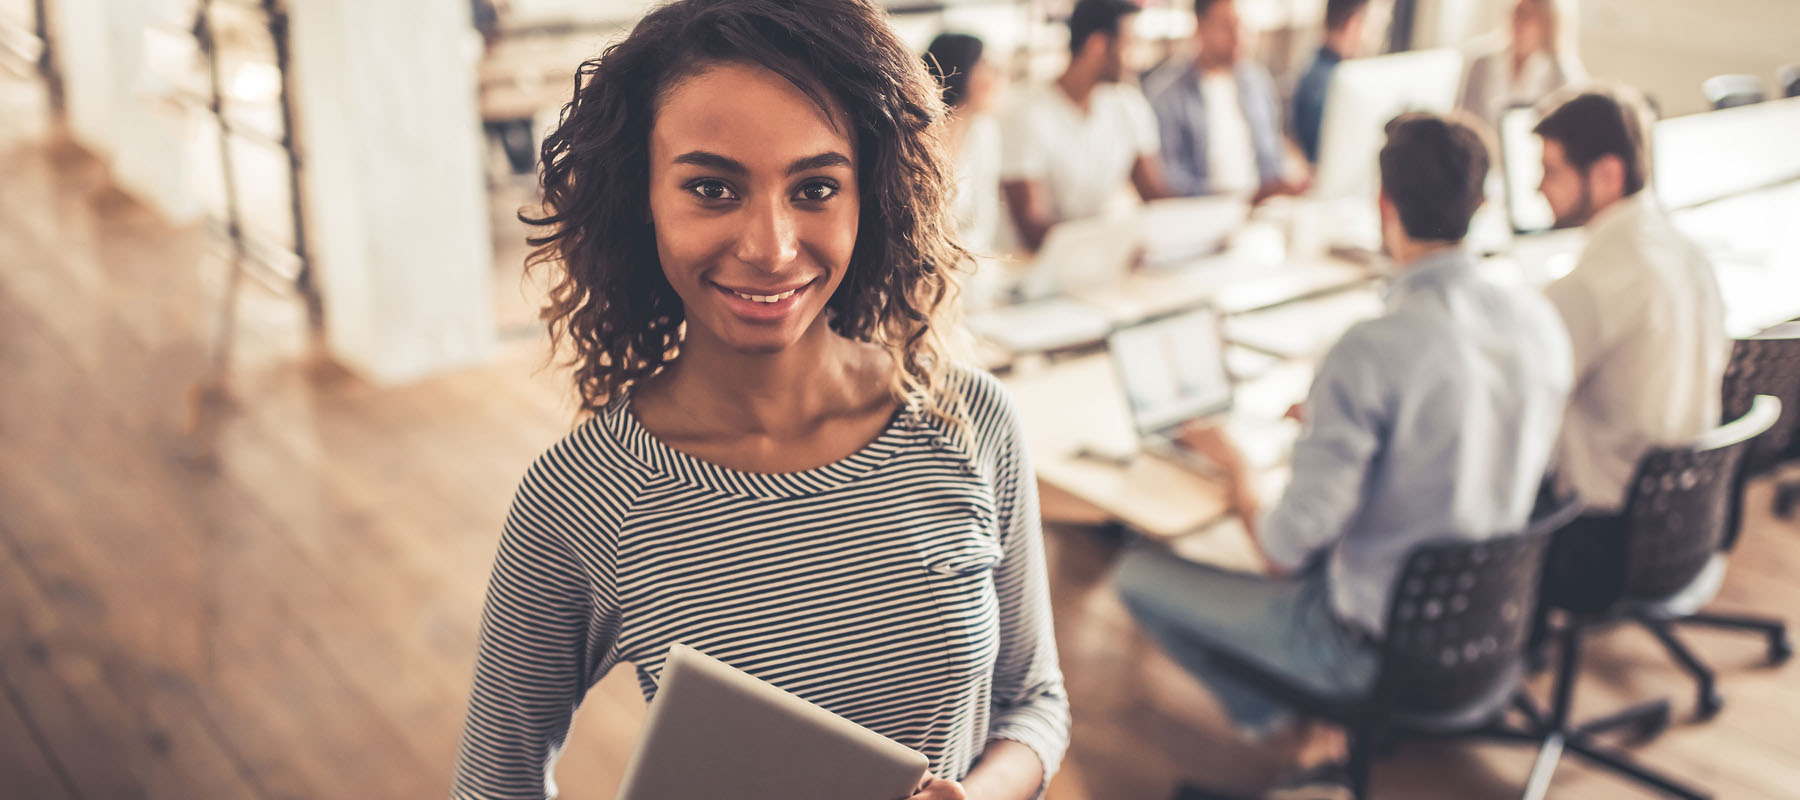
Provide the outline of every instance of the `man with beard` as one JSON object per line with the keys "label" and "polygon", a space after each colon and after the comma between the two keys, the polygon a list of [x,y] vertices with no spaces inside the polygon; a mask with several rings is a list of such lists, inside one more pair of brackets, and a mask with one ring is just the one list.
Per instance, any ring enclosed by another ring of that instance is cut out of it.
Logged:
{"label": "man with beard", "polygon": [[1069,15],[1071,55],[1068,67],[1055,81],[1023,90],[1002,116],[1001,186],[1023,250],[1035,252],[1051,227],[1060,222],[1103,215],[1128,184],[1145,200],[1172,197],[1161,166],[1155,114],[1139,89],[1127,81],[1132,53],[1139,42],[1132,25],[1141,8],[1129,0],[1080,0]]}
{"label": "man with beard", "polygon": [[1590,237],[1573,271],[1546,290],[1571,334],[1575,384],[1561,436],[1557,461],[1558,489],[1578,493],[1588,513],[1554,543],[1544,590],[1561,606],[1583,608],[1616,595],[1623,572],[1623,524],[1619,517],[1637,461],[1651,447],[1685,441],[1720,423],[1721,385],[1730,349],[1720,291],[1713,268],[1698,247],[1678,232],[1646,188],[1649,178],[1646,114],[1641,101],[1627,90],[1589,90],[1561,102],[1533,130],[1542,138],[1544,175],[1540,187],[1561,227],[1585,226]]}

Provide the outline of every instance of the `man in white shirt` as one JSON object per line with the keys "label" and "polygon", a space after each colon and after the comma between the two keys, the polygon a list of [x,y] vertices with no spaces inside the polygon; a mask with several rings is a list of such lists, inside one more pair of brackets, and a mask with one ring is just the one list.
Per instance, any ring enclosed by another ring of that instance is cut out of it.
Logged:
{"label": "man in white shirt", "polygon": [[1056,81],[1021,92],[1003,117],[1001,177],[1006,203],[1024,248],[1035,252],[1050,228],[1060,221],[1099,216],[1129,183],[1144,200],[1173,196],[1161,174],[1155,116],[1138,88],[1125,82],[1128,57],[1137,40],[1131,26],[1139,6],[1126,0],[1080,0],[1070,15],[1071,62]]}
{"label": "man in white shirt", "polygon": [[1589,536],[1558,536],[1547,583],[1576,584],[1595,602],[1605,602],[1623,576],[1623,524],[1618,519],[1638,460],[1651,447],[1685,441],[1721,423],[1721,383],[1730,349],[1721,294],[1713,268],[1699,249],[1676,230],[1646,188],[1649,173],[1645,113],[1639,100],[1623,91],[1587,91],[1562,102],[1533,129],[1543,140],[1544,177],[1540,186],[1561,227],[1586,226],[1590,238],[1573,271],[1546,289],[1571,336],[1575,384],[1559,443],[1557,488],[1577,493],[1589,512],[1578,525]]}

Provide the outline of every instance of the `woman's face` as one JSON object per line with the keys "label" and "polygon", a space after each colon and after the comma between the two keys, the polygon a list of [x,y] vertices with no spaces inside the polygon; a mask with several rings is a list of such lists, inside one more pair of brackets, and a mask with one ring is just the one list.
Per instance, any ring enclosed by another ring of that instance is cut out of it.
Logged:
{"label": "woman's face", "polygon": [[772,352],[787,348],[823,322],[823,309],[845,274],[856,240],[859,216],[859,189],[849,119],[834,107],[830,119],[807,95],[774,72],[755,65],[724,63],[688,78],[666,93],[650,132],[650,209],[662,270],[683,303],[690,342],[703,335],[741,352]]}
{"label": "woman's face", "polygon": [[1546,16],[1548,12],[1544,5],[1545,0],[1520,0],[1513,8],[1511,23],[1511,35],[1514,51],[1528,54],[1546,51],[1548,44],[1548,20]]}
{"label": "woman's face", "polygon": [[961,109],[964,113],[975,114],[987,112],[995,107],[1004,79],[1003,71],[987,58],[980,58],[971,68],[965,90],[966,94]]}

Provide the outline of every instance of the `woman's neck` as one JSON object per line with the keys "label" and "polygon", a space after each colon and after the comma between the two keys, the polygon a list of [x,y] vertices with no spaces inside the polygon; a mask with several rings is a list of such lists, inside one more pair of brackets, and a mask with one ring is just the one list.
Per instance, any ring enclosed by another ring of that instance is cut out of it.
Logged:
{"label": "woman's neck", "polygon": [[680,409],[680,416],[691,421],[694,433],[710,432],[763,435],[779,438],[798,437],[814,429],[820,421],[888,400],[889,385],[877,347],[848,340],[832,331],[822,316],[797,343],[774,353],[747,353],[733,349],[691,325],[676,360],[655,380],[654,393],[664,403]]}

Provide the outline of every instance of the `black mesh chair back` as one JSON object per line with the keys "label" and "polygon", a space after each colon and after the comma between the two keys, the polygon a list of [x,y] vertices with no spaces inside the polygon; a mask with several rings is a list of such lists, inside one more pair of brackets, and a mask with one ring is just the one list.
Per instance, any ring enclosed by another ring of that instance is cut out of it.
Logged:
{"label": "black mesh chair back", "polygon": [[1765,394],[1754,399],[1750,411],[1732,422],[1707,433],[1685,446],[1653,449],[1641,458],[1629,489],[1626,511],[1626,559],[1623,599],[1647,601],[1665,600],[1689,585],[1724,544],[1738,484],[1737,471],[1747,443],[1770,428],[1780,415],[1781,401]]}
{"label": "black mesh chair back", "polygon": [[1788,323],[1770,329],[1754,337],[1735,341],[1723,384],[1723,424],[1746,415],[1757,395],[1769,395],[1781,401],[1782,415],[1767,432],[1750,443],[1745,452],[1743,470],[1748,477],[1764,474],[1783,458],[1800,434],[1800,323]]}
{"label": "black mesh chair back", "polygon": [[1764,102],[1767,98],[1767,94],[1760,79],[1756,75],[1736,74],[1714,76],[1703,81],[1702,89],[1709,103],[1714,110],[1718,110]]}
{"label": "black mesh chair back", "polygon": [[1380,673],[1374,698],[1391,711],[1411,715],[1439,714],[1480,705],[1485,699],[1504,703],[1517,679],[1550,533],[1566,525],[1581,509],[1571,500],[1539,514],[1527,531],[1478,541],[1442,539],[1423,543],[1409,551],[1390,600]]}

